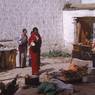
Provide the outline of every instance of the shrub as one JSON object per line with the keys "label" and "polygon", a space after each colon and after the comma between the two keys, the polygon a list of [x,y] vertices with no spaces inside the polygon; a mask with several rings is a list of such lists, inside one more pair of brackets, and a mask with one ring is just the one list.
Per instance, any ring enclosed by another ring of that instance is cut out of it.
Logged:
{"label": "shrub", "polygon": [[41,55],[44,57],[71,57],[71,54],[68,53],[63,51],[55,50],[50,51],[52,50],[48,51],[50,52],[44,53]]}

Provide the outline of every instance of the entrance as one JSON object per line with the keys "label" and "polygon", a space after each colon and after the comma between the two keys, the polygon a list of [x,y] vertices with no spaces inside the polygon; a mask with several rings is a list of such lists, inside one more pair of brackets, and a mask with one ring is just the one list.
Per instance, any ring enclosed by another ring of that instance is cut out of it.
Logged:
{"label": "entrance", "polygon": [[92,43],[95,35],[94,31],[95,32],[94,28],[95,24],[95,17],[78,17],[75,19],[76,23],[76,27],[75,31],[76,29],[75,34],[75,43],[73,45],[73,52],[72,53],[73,57],[85,60],[90,60],[92,55],[91,48],[92,50]]}

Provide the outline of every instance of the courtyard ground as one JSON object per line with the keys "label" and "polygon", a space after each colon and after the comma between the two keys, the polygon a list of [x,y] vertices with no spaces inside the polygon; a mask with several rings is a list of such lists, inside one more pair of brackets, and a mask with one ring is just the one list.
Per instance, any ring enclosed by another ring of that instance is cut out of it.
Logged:
{"label": "courtyard ground", "polygon": [[[41,64],[40,77],[41,81],[43,77],[43,76],[46,71],[52,72],[54,71],[58,71],[60,69],[68,69],[69,65],[71,61],[71,58],[56,57],[54,58],[41,58]],[[9,79],[14,78],[18,73],[20,77],[21,76],[23,77],[27,74],[31,75],[31,67],[27,67],[25,68],[18,68],[10,70],[3,72],[0,73],[0,78],[1,82],[3,80],[4,83],[7,83],[11,80],[6,80]],[[72,95],[95,95],[95,83],[77,83],[79,84],[74,84],[74,88],[75,88],[77,92]],[[19,84],[19,88],[17,92],[16,91],[15,95],[39,95],[37,92],[37,88],[32,88],[32,87],[28,89],[22,89],[22,88],[24,85],[24,78],[19,78],[17,82]],[[80,65],[83,65],[88,64],[88,67],[91,68],[92,66],[92,62],[90,61],[84,61],[76,59],[73,59],[72,63],[76,63]],[[60,94],[63,95],[65,94]]]}

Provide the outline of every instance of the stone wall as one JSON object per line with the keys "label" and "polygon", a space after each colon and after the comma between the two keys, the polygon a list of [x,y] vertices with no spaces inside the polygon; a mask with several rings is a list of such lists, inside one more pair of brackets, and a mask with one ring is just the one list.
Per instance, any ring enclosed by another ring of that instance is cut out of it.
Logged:
{"label": "stone wall", "polygon": [[[62,13],[64,5],[66,2],[66,0],[0,0],[0,40],[4,40],[17,39],[19,35],[23,28],[27,28],[28,32],[28,35],[30,35],[30,33],[33,27],[36,26],[39,28],[39,31],[42,37],[43,42],[42,47],[42,52],[47,51],[54,49],[57,49],[62,50],[64,47],[64,42],[63,25],[63,18]],[[71,0],[69,1],[77,3],[81,1],[79,0]]]}

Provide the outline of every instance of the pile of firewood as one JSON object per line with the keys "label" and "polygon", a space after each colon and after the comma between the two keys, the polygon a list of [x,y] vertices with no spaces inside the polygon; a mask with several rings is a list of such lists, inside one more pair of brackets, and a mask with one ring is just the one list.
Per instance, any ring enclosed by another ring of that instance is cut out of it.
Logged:
{"label": "pile of firewood", "polygon": [[87,65],[83,66],[78,66],[74,64],[71,64],[68,70],[61,70],[61,74],[60,79],[66,82],[77,82],[81,81],[83,76],[85,76],[87,73],[88,68]]}

